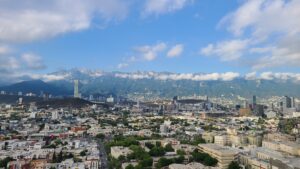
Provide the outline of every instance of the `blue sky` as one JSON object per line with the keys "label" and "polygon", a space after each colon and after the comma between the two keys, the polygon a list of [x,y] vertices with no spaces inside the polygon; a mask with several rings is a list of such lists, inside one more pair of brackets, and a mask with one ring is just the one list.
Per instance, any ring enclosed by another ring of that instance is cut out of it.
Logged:
{"label": "blue sky", "polygon": [[2,0],[0,4],[0,57],[0,76],[22,74],[41,74],[64,69],[78,68],[97,69],[108,71],[122,71],[126,72],[145,71],[164,71],[180,73],[193,73],[197,72],[212,73],[235,72],[241,75],[253,75],[267,73],[280,74],[285,73],[298,74],[300,63],[300,21],[296,19],[300,17],[299,9],[300,5],[299,0],[233,0],[229,1],[209,0],[115,0],[108,1],[104,0],[49,0],[42,4],[35,0],[30,0],[23,2],[16,0]]}

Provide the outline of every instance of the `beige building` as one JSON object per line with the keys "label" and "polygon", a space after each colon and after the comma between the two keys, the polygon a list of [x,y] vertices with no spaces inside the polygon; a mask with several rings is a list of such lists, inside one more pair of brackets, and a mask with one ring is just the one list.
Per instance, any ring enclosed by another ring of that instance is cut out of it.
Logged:
{"label": "beige building", "polygon": [[300,144],[299,144],[295,142],[286,141],[286,142],[267,141],[263,141],[262,146],[269,149],[277,151],[280,151],[286,153],[290,155],[299,156],[300,154]]}
{"label": "beige building", "polygon": [[229,136],[225,135],[218,135],[214,137],[214,143],[222,146],[230,145],[230,143]]}
{"label": "beige building", "polygon": [[118,146],[114,146],[116,147],[111,147],[111,153],[112,157],[116,158],[116,159],[120,157],[121,156],[125,156],[125,157],[129,154],[133,152],[133,151],[128,148],[129,147]]}
{"label": "beige building", "polygon": [[263,160],[258,159],[258,158],[245,155],[241,155],[239,159],[239,162],[243,165],[249,167],[247,168],[256,169],[270,169],[270,164],[267,162]]}
{"label": "beige building", "polygon": [[214,143],[214,137],[218,134],[214,132],[205,132],[202,134],[202,138],[207,142],[205,143]]}
{"label": "beige building", "polygon": [[190,163],[186,165],[182,164],[172,164],[168,166],[168,169],[219,169],[221,168],[215,167],[204,166],[203,164],[199,163],[192,162],[194,163]]}
{"label": "beige building", "polygon": [[232,161],[237,160],[239,152],[232,148],[228,147],[221,146],[216,144],[199,144],[198,146],[200,150],[206,153],[207,153],[218,160],[218,167],[222,169],[227,169],[229,165]]}

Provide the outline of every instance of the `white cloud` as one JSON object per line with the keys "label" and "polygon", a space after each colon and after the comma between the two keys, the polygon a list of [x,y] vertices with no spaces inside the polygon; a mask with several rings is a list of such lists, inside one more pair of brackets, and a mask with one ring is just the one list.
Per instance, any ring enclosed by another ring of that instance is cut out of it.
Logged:
{"label": "white cloud", "polygon": [[[238,9],[223,18],[220,23],[221,26],[227,26],[227,29],[235,36],[232,40],[228,40],[224,42],[235,42],[230,45],[231,47],[226,48],[226,43],[222,42],[217,42],[216,45],[212,44],[208,45],[207,47],[202,49],[201,53],[208,56],[213,55],[219,56],[221,60],[225,61],[238,59],[244,57],[251,57],[251,59],[243,59],[249,61],[248,65],[250,65],[253,70],[269,69],[275,67],[281,67],[292,66],[296,67],[300,66],[300,51],[299,47],[300,43],[300,23],[298,18],[300,18],[300,0],[245,0]],[[236,39],[248,39],[243,43],[237,43]],[[228,50],[223,50],[224,47]]]}
{"label": "white cloud", "polygon": [[258,78],[265,80],[273,80],[275,79],[282,80],[286,81],[287,80],[299,81],[300,79],[300,73],[296,73],[282,72],[272,73],[274,72],[263,72],[263,74],[262,72]]}
{"label": "white cloud", "polygon": [[152,15],[150,14],[158,15],[168,13],[179,10],[186,6],[188,4],[193,2],[193,0],[146,0],[144,10],[143,15]]}
{"label": "white cloud", "polygon": [[253,66],[253,69],[263,69],[275,67],[293,66],[297,67],[300,66],[300,47],[299,49],[300,43],[300,35],[296,36],[291,36],[280,39],[280,40],[274,47],[270,48],[270,50],[263,54],[263,56],[256,61]]}
{"label": "white cloud", "polygon": [[258,36],[267,36],[272,34],[276,32],[287,34],[296,34],[300,32],[300,22],[296,19],[300,17],[300,9],[299,11],[300,4],[300,0],[288,0],[290,1],[282,0],[248,0],[234,12],[225,17],[223,21],[229,23],[229,30],[235,34],[240,35],[244,33],[246,29],[251,28],[253,35]]}
{"label": "white cloud", "polygon": [[46,82],[55,81],[67,79],[69,76],[69,74],[60,75],[46,74],[35,74],[27,73],[29,74],[24,74],[21,76],[28,76],[33,79],[38,79],[42,80]]}
{"label": "white cloud", "polygon": [[183,53],[184,49],[184,46],[182,44],[178,44],[174,46],[168,51],[167,56],[168,57],[172,58],[175,57],[179,56]]}
{"label": "white cloud", "polygon": [[245,49],[246,49],[249,42],[248,40],[231,40],[229,41],[223,41],[216,44],[210,44],[206,47],[202,48],[200,52],[202,55],[209,56],[216,56],[220,57],[221,61],[230,61],[239,59],[242,55]]}
{"label": "white cloud", "polygon": [[183,73],[179,74],[171,73],[164,73],[146,72],[141,72],[137,73],[120,73],[115,75],[116,77],[123,78],[136,79],[134,80],[141,79],[147,79],[166,80],[183,80],[202,81],[212,81],[219,80],[226,81],[230,81],[240,76],[239,73],[234,72],[218,73],[201,74]]}
{"label": "white cloud", "polygon": [[159,43],[155,45],[151,46],[152,45],[148,45],[137,47],[135,49],[139,54],[142,58],[143,59],[147,61],[152,61],[156,59],[158,55],[166,49],[167,45],[165,43],[161,42],[162,43]]}
{"label": "white cloud", "polygon": [[247,73],[245,76],[245,79],[248,80],[254,80],[258,77],[256,77],[257,72],[249,72],[251,73]]}
{"label": "white cloud", "polygon": [[121,63],[119,64],[118,64],[117,68],[120,69],[126,68],[130,65],[127,63]]}
{"label": "white cloud", "polygon": [[0,45],[0,55],[2,55],[7,54],[11,52],[11,48],[6,45]]}
{"label": "white cloud", "polygon": [[38,0],[28,0],[24,1],[12,0],[0,2],[0,41],[25,42],[47,38],[59,35],[64,33],[78,31],[90,28],[93,18],[98,17],[106,21],[114,19],[122,19],[127,15],[128,9],[128,1],[116,0],[83,0],[47,0],[42,3]]}
{"label": "white cloud", "polygon": [[14,53],[9,52],[9,53],[1,55],[0,56],[0,77],[2,78],[1,82],[3,81],[7,83],[8,82],[15,82],[19,80],[24,76],[29,74],[33,71],[39,70],[45,68],[45,64],[44,66],[43,61],[39,56],[32,54],[23,54],[19,56]]}
{"label": "white cloud", "polygon": [[8,74],[15,71],[15,70],[19,69],[21,65],[20,64],[17,58],[16,58],[12,56],[1,56],[0,54],[0,73]]}
{"label": "white cloud", "polygon": [[43,62],[41,58],[38,56],[34,54],[30,53],[25,53],[27,54],[23,54],[21,57],[22,60],[26,65],[29,69],[33,69],[35,70],[40,69],[44,69],[46,67]]}

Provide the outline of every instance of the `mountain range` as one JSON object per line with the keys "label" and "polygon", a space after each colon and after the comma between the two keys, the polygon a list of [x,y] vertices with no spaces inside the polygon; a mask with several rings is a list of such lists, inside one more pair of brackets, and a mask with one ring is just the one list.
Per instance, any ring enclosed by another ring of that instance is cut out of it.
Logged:
{"label": "mountain range", "polygon": [[112,94],[125,96],[129,94],[142,94],[152,96],[158,96],[170,98],[174,96],[203,95],[214,96],[235,97],[239,96],[247,98],[251,98],[253,94],[260,97],[277,96],[287,95],[296,97],[300,95],[300,83],[292,79],[247,79],[243,77],[235,77],[234,73],[222,74],[206,74],[202,73],[194,74],[180,74],[165,72],[136,72],[132,73],[116,72],[91,71],[89,70],[71,69],[52,73],[42,76],[39,80],[33,79],[29,80],[7,85],[0,87],[0,91],[15,92],[19,92],[20,91],[24,93],[32,92],[38,94],[42,91],[55,95],[72,95],[73,91],[73,80],[78,79],[80,83],[79,87],[82,94],[87,96],[91,94]]}

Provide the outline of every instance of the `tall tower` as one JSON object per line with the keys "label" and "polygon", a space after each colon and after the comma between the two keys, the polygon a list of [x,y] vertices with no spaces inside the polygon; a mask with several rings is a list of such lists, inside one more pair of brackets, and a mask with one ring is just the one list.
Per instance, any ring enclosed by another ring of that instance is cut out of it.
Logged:
{"label": "tall tower", "polygon": [[78,80],[74,80],[74,98],[79,98],[80,97],[79,94],[79,81]]}
{"label": "tall tower", "polygon": [[255,108],[257,103],[257,100],[255,94],[253,97],[252,105],[253,103],[253,108]]}

